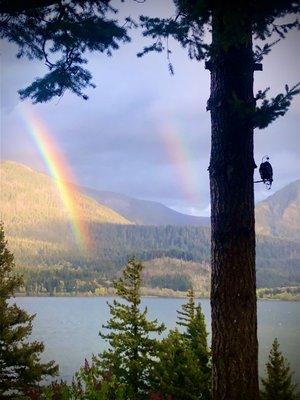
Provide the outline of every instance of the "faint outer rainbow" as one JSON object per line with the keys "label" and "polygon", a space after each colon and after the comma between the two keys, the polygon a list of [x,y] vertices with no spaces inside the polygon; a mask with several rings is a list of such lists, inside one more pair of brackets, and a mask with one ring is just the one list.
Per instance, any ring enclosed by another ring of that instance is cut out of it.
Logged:
{"label": "faint outer rainbow", "polygon": [[200,198],[199,180],[198,175],[192,165],[194,158],[184,139],[177,128],[169,123],[163,125],[161,131],[161,135],[169,158],[175,169],[178,184],[186,197],[195,204],[199,204]]}
{"label": "faint outer rainbow", "polygon": [[77,191],[75,183],[76,183],[70,167],[64,157],[53,137],[47,130],[45,126],[39,118],[30,110],[27,108],[22,110],[22,116],[26,124],[28,131],[33,139],[44,161],[49,172],[55,183],[65,210],[69,218],[70,226],[77,244],[82,251],[86,251],[89,247],[90,241],[89,234],[86,223],[84,219],[81,211],[77,204],[79,192]]}

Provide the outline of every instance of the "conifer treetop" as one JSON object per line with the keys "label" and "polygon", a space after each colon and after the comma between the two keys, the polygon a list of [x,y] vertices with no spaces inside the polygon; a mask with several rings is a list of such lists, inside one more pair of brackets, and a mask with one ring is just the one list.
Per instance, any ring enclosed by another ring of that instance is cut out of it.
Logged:
{"label": "conifer treetop", "polygon": [[266,377],[262,381],[263,388],[261,392],[261,399],[264,400],[296,400],[300,394],[296,395],[296,386],[292,382],[292,375],[289,364],[281,352],[280,349],[279,343],[277,338],[275,338],[269,355],[269,359],[266,365]]}
{"label": "conifer treetop", "polygon": [[100,336],[108,342],[109,348],[93,360],[100,374],[104,379],[108,376],[113,377],[118,386],[113,388],[114,391],[118,389],[120,384],[125,391],[127,398],[131,400],[143,400],[150,390],[151,384],[151,377],[158,360],[159,344],[157,338],[152,334],[159,335],[163,332],[165,328],[164,324],[159,324],[157,320],[148,320],[147,315],[147,308],[141,309],[141,277],[143,266],[141,262],[135,258],[131,258],[124,270],[122,276],[115,283],[116,294],[122,299],[115,299],[112,304],[108,303],[110,310],[110,318],[106,325],[102,325],[106,332],[100,332]]}
{"label": "conifer treetop", "polygon": [[58,368],[54,361],[47,363],[41,363],[40,356],[44,349],[43,343],[35,341],[30,343],[27,340],[32,331],[32,323],[35,315],[29,315],[26,311],[21,309],[15,304],[11,305],[9,301],[17,289],[22,283],[22,278],[13,273],[14,265],[14,258],[12,253],[8,249],[4,234],[3,224],[0,224],[0,331],[0,399],[22,399],[30,393],[34,393],[38,394],[41,387],[41,383],[44,378],[48,376],[54,376],[58,373]]}

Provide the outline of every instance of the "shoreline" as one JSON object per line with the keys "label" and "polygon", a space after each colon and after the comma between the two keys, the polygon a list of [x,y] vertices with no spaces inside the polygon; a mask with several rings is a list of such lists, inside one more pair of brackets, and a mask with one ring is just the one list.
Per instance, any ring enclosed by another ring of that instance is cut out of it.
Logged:
{"label": "shoreline", "polygon": [[[44,293],[38,293],[36,294],[32,293],[28,294],[22,293],[17,293],[12,297],[19,298],[33,297],[46,298],[114,298],[118,296],[111,294],[107,294],[99,295],[87,293],[70,293],[72,294],[64,293],[54,294],[52,295]],[[182,299],[186,298],[186,293],[169,295],[159,294],[145,294],[140,297],[144,298],[154,298],[177,299]],[[300,298],[291,298],[261,297],[257,297],[257,301],[273,301],[296,302],[300,302]],[[210,300],[210,296],[196,296],[197,299],[203,299]]]}

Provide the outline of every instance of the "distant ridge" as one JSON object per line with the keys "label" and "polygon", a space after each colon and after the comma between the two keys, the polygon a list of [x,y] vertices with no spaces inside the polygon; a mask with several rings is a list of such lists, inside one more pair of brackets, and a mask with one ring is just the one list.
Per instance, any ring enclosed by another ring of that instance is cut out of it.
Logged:
{"label": "distant ridge", "polygon": [[[32,225],[42,225],[55,222],[63,225],[68,223],[68,216],[65,215],[54,184],[52,178],[23,164],[11,161],[5,161],[0,164],[1,180],[1,202],[2,216],[9,234],[12,223],[15,236],[16,228],[14,214],[18,214],[18,219],[21,236]],[[169,208],[159,202],[137,199],[121,194],[82,187],[78,187],[80,194],[78,201],[84,211],[85,218],[91,223],[104,223],[125,224],[132,223],[140,225],[153,225],[157,226],[170,225],[183,226],[187,225],[205,227],[210,225],[210,218],[194,216],[183,214]]]}
{"label": "distant ridge", "polygon": [[210,226],[210,217],[202,217],[187,215],[173,210],[158,202],[133,198],[125,195],[107,191],[100,191],[93,189],[82,187],[81,190],[87,195],[104,204],[135,223],[141,225],[153,225],[157,226],[166,225],[175,225]]}
{"label": "distant ridge", "polygon": [[[158,202],[136,199],[125,195],[107,191],[100,191],[84,187],[80,189],[89,196],[114,210],[128,219],[139,225],[153,225],[157,226],[168,225],[177,225],[181,226],[186,225],[205,227],[210,226],[210,218],[187,215],[175,211]],[[293,240],[300,240],[300,179],[289,184],[256,205],[256,233]]]}
{"label": "distant ridge", "polygon": [[[0,163],[1,181],[1,217],[8,221],[8,226],[13,221],[24,219],[31,224],[32,214],[36,219],[38,214],[44,221],[51,218],[61,222],[67,222],[51,178],[45,174],[35,171],[29,167],[15,162],[8,161]],[[80,194],[79,201],[84,209],[84,214],[90,223],[103,223],[149,225],[160,226],[169,225],[206,227],[210,225],[210,218],[183,214],[169,208],[158,202],[133,198],[122,194],[83,187],[78,187]],[[289,184],[256,205],[256,233],[293,240],[300,240],[300,179]],[[32,212],[27,211],[27,204]],[[17,214],[16,218],[11,216]]]}
{"label": "distant ridge", "polygon": [[300,179],[289,184],[266,199],[258,203],[256,207],[256,232],[260,234],[300,241]]}

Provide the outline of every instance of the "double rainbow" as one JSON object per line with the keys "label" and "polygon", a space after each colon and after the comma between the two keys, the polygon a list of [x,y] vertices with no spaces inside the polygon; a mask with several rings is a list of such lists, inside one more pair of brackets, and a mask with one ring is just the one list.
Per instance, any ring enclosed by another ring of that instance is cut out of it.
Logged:
{"label": "double rainbow", "polygon": [[82,211],[77,202],[79,194],[78,190],[76,188],[76,182],[70,167],[67,162],[54,139],[54,138],[47,130],[45,126],[39,118],[31,110],[23,108],[22,111],[22,115],[28,131],[35,143],[56,186],[65,210],[69,218],[70,226],[76,242],[81,251],[86,251],[90,246],[90,238],[88,230]]}

